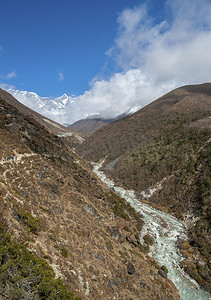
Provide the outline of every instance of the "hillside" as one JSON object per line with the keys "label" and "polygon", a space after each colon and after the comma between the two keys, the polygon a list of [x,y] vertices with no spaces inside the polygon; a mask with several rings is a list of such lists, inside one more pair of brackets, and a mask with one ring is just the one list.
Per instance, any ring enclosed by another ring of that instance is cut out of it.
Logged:
{"label": "hillside", "polygon": [[137,111],[138,107],[132,107],[128,109],[128,110],[121,114],[113,118],[105,118],[99,115],[96,115],[90,116],[84,119],[79,120],[72,124],[67,127],[74,131],[80,133],[78,134],[90,135],[99,129],[110,123],[111,123],[126,116],[130,116],[131,115],[136,111]]}
{"label": "hillside", "polygon": [[82,134],[90,135],[91,134],[102,127],[114,121],[116,119],[106,119],[99,117],[91,117],[77,121],[67,127],[71,129],[72,130],[78,132]]}
{"label": "hillside", "polygon": [[31,117],[24,114],[4,98],[8,96],[4,92],[4,97],[0,96],[0,211],[0,279],[0,295],[5,299],[76,299],[80,296],[84,299],[138,299],[141,294],[142,299],[179,299],[178,293],[171,281],[161,275],[160,268],[147,254],[148,245],[141,245],[139,235],[143,222],[138,214],[122,199],[106,188],[93,173],[88,164],[75,153],[58,137],[49,132]]}
{"label": "hillside", "polygon": [[0,89],[0,95],[1,99],[5,101],[6,103],[10,104],[16,108],[20,112],[25,116],[33,119],[45,128],[46,130],[55,135],[58,135],[63,138],[64,141],[72,145],[77,145],[81,143],[83,139],[82,140],[81,136],[68,128],[49,119],[29,108],[21,103],[15,98],[11,95],[2,89]]}
{"label": "hillside", "polygon": [[[185,269],[203,286],[210,290],[210,269],[209,265],[211,236],[210,235],[210,192],[211,188],[210,177],[210,161],[211,121],[210,111],[211,107],[211,84],[207,83],[202,85],[186,86],[175,90],[158,99],[131,116],[115,121],[94,133],[77,149],[78,153],[89,160],[96,161],[106,157],[104,168],[111,177],[128,188],[134,188],[142,200],[172,213],[177,217],[185,221],[190,231],[190,236],[189,244],[185,246],[181,244],[182,250],[187,259]],[[197,258],[191,257],[191,251],[197,252]],[[194,247],[192,251],[190,246]]]}

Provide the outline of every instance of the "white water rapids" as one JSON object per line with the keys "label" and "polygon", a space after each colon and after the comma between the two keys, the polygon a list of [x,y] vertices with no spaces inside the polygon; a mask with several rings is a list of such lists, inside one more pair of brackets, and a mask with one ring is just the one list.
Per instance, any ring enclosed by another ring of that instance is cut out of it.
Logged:
{"label": "white water rapids", "polygon": [[207,300],[211,299],[210,295],[207,292],[200,288],[198,284],[182,271],[179,264],[182,259],[181,255],[177,251],[176,243],[179,237],[184,239],[188,239],[186,235],[187,231],[184,225],[174,217],[170,215],[150,207],[137,199],[134,191],[124,189],[115,185],[113,181],[109,180],[104,173],[105,172],[99,171],[103,164],[92,163],[94,168],[93,170],[98,176],[108,187],[112,189],[123,198],[138,212],[143,215],[145,224],[144,227],[144,231],[154,237],[155,241],[151,255],[152,255],[154,259],[158,261],[160,265],[166,266],[168,270],[168,278],[174,283],[180,294],[181,300]]}

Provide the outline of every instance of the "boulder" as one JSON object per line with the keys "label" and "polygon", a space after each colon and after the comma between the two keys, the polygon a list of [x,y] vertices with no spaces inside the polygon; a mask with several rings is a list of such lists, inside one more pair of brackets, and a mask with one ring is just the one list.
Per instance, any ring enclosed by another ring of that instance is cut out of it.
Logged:
{"label": "boulder", "polygon": [[128,274],[133,275],[135,273],[135,269],[134,265],[130,262],[129,261],[127,268],[127,270]]}

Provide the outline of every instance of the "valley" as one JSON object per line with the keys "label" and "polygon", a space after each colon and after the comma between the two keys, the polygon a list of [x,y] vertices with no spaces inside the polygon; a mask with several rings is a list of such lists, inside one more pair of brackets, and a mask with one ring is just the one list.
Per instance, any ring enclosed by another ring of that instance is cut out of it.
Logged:
{"label": "valley", "polygon": [[179,0],[51,1],[14,1],[1,1],[0,76],[0,300],[211,300],[211,60],[210,56],[211,40],[211,0]]}
{"label": "valley", "polygon": [[[102,169],[116,184],[126,189],[133,189],[139,199],[151,206],[168,213],[185,222],[188,227],[188,242],[181,241],[179,245],[181,252],[186,259],[183,266],[185,271],[206,289],[210,291],[210,265],[211,225],[210,221],[211,195],[211,155],[210,151],[211,131],[211,83],[181,87],[161,97],[129,117],[123,118],[100,129],[87,138],[85,142],[76,149],[79,154],[88,160],[97,162],[105,158]],[[198,256],[196,260],[193,255]]]}
{"label": "valley", "polygon": [[[19,104],[17,100],[5,92],[0,92],[0,211],[1,233],[0,238],[2,253],[0,271],[1,278],[0,293],[7,300],[17,294],[17,299],[44,299],[58,295],[59,299],[139,299],[140,295],[144,299],[209,299],[210,283],[210,151],[210,108],[211,88],[209,84],[200,86],[184,87],[167,94],[131,116],[121,118],[101,128],[86,138],[49,120]],[[29,255],[34,265],[33,272],[27,260]]]}
{"label": "valley", "polygon": [[1,278],[0,295],[6,299],[70,299],[138,299],[141,294],[143,299],[179,299],[179,294],[175,286],[170,280],[159,273],[161,266],[147,254],[149,249],[146,243],[142,245],[139,239],[139,234],[143,226],[142,217],[123,199],[108,189],[93,172],[90,165],[73,151],[66,140],[72,136],[60,138],[28,115],[26,110],[24,113],[10,103],[4,100],[6,96],[4,92],[4,99],[0,98],[0,224],[0,237],[1,257],[0,274]]}

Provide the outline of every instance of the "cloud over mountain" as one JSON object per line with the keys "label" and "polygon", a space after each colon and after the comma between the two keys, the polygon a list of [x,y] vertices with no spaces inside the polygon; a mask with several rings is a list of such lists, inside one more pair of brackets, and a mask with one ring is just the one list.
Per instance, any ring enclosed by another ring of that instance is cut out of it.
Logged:
{"label": "cloud over mountain", "polygon": [[[211,38],[211,2],[208,0],[191,0],[177,0],[173,1],[167,0],[165,6],[165,16],[158,22],[150,17],[149,8],[147,4],[123,10],[118,17],[118,26],[117,35],[113,46],[106,53],[113,61],[120,71],[112,76],[107,80],[97,79],[92,83],[89,90],[82,95],[72,98],[66,105],[64,110],[60,109],[60,116],[56,111],[48,112],[48,117],[58,121],[70,123],[89,115],[99,113],[103,116],[108,117],[113,117],[125,111],[130,107],[135,106],[141,107],[167,92],[181,85],[199,83],[211,81],[210,76],[211,62],[210,58]],[[63,80],[63,73],[58,76]]]}
{"label": "cloud over mountain", "polygon": [[80,109],[88,114],[98,112],[107,116],[113,116],[125,110],[134,105],[143,106],[157,97],[174,88],[185,84],[198,83],[210,81],[210,76],[211,62],[210,58],[211,36],[211,2],[206,0],[198,2],[197,0],[189,1],[189,0],[166,1],[166,14],[164,19],[158,23],[150,17],[147,6],[143,5],[132,9],[126,9],[118,16],[118,33],[113,46],[107,53],[123,71],[114,75],[108,80],[97,80],[92,84],[91,89],[78,98],[77,102]]}

